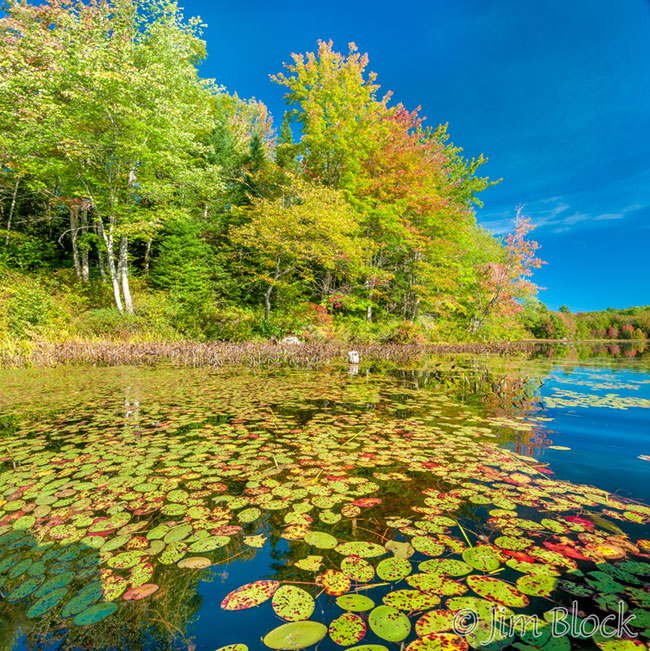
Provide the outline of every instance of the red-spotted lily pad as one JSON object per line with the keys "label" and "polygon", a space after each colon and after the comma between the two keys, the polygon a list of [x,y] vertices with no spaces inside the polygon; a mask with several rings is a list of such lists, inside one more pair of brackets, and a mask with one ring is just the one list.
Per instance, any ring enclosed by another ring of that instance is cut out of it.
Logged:
{"label": "red-spotted lily pad", "polygon": [[404,589],[391,592],[383,597],[383,604],[399,609],[410,612],[412,611],[425,610],[435,607],[440,603],[440,599],[437,595],[423,592],[419,590],[413,590]]}
{"label": "red-spotted lily pad", "polygon": [[481,571],[491,572],[499,568],[501,561],[501,555],[499,551],[491,546],[482,545],[475,547],[469,548],[463,551],[462,556],[464,561],[472,567]]}
{"label": "red-spotted lily pad", "polygon": [[398,581],[404,578],[410,574],[412,570],[412,565],[408,560],[395,557],[392,558],[384,559],[377,565],[377,574],[382,580],[392,582]]}
{"label": "red-spotted lily pad", "polygon": [[354,581],[366,583],[372,581],[375,575],[375,569],[368,561],[357,556],[347,556],[341,563],[341,572]]}
{"label": "red-spotted lily pad", "polygon": [[468,643],[464,637],[450,633],[434,633],[415,640],[406,647],[406,651],[465,651],[469,647]]}
{"label": "red-spotted lily pad", "polygon": [[329,569],[324,573],[320,575],[316,578],[316,583],[324,588],[327,594],[334,596],[339,596],[344,594],[350,590],[351,582],[349,578],[341,572]]}
{"label": "red-spotted lily pad", "polygon": [[411,624],[407,616],[395,608],[385,605],[381,605],[372,610],[369,616],[369,624],[372,631],[379,637],[390,642],[399,642],[405,639],[409,634],[411,630]]}
{"label": "red-spotted lily pad", "polygon": [[228,594],[221,603],[221,608],[225,610],[241,610],[257,606],[272,597],[274,593],[280,585],[278,581],[270,580],[259,580],[240,587]]}
{"label": "red-spotted lily pad", "polygon": [[471,575],[467,579],[467,583],[472,590],[481,596],[506,606],[517,607],[524,607],[528,605],[529,601],[528,597],[513,586],[497,578],[486,576]]}
{"label": "red-spotted lily pad", "polygon": [[360,616],[350,612],[346,612],[331,622],[329,628],[329,633],[332,640],[337,644],[344,646],[357,643],[365,637],[367,626],[365,622]]}
{"label": "red-spotted lily pad", "polygon": [[284,624],[269,632],[263,639],[263,643],[269,648],[278,650],[287,651],[302,649],[316,644],[322,640],[327,634],[328,630],[326,626],[320,622],[308,621],[301,621]]}
{"label": "red-spotted lily pad", "polygon": [[337,597],[336,602],[339,607],[345,610],[359,612],[371,610],[375,605],[374,601],[365,595],[351,594],[346,594],[341,596]]}
{"label": "red-spotted lily pad", "polygon": [[501,536],[494,541],[497,546],[503,549],[517,551],[522,551],[534,544],[534,541],[528,538],[517,536]]}
{"label": "red-spotted lily pad", "polygon": [[558,582],[558,578],[544,574],[531,574],[519,578],[516,583],[518,588],[522,593],[533,596],[546,597],[550,596],[557,586]]}
{"label": "red-spotted lily pad", "polygon": [[415,549],[417,551],[427,556],[438,556],[442,554],[444,550],[444,545],[433,538],[426,536],[416,535],[411,539],[411,543]]}
{"label": "red-spotted lily pad", "polygon": [[360,541],[356,541],[354,542],[350,542],[342,543],[336,546],[335,551],[346,556],[358,556],[362,558],[371,558],[380,556],[385,554],[386,550],[383,546],[376,543]]}
{"label": "red-spotted lily pad", "polygon": [[472,571],[472,567],[466,563],[453,559],[439,559],[430,559],[419,564],[418,568],[420,572],[448,575],[451,576],[460,576],[468,574]]}
{"label": "red-spotted lily pad", "polygon": [[458,612],[454,610],[441,609],[439,610],[431,610],[420,617],[415,624],[415,629],[418,636],[423,637],[435,633],[452,630],[454,619]]}
{"label": "red-spotted lily pad", "polygon": [[287,621],[294,622],[308,619],[313,613],[315,606],[315,602],[312,596],[304,589],[291,585],[282,585],[274,594],[272,600],[272,605],[273,609],[278,616]]}

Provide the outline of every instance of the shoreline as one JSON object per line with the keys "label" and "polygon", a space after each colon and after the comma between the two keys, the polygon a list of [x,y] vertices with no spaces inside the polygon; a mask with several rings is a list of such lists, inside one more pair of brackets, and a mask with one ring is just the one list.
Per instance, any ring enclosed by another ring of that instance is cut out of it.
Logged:
{"label": "shoreline", "polygon": [[254,368],[271,367],[313,368],[334,362],[345,363],[350,349],[359,352],[361,361],[406,363],[424,356],[452,354],[483,354],[500,356],[529,355],[541,346],[558,345],[613,345],[641,343],[646,344],[648,340],[530,340],[491,342],[384,344],[351,344],[342,342],[308,343],[297,344],[249,341],[245,342],[136,342],[71,340],[57,343],[42,341],[19,342],[0,350],[0,368],[46,368],[74,365],[103,367],[122,366],[154,366],[165,364],[181,367],[209,367],[242,366]]}

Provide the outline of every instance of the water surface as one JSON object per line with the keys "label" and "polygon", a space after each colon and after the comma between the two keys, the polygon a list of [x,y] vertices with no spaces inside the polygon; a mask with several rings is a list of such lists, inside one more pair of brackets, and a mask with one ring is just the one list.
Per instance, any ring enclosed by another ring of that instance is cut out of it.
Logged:
{"label": "water surface", "polygon": [[[565,348],[561,357],[549,352],[530,358],[449,357],[423,360],[406,368],[372,363],[351,373],[347,367],[332,366],[319,371],[261,371],[152,368],[72,368],[0,371],[0,591],[0,649],[217,649],[233,643],[264,650],[264,636],[288,622],[308,620],[331,627],[317,647],[324,651],[374,643],[389,650],[482,647],[479,631],[464,638],[452,635],[449,612],[470,607],[481,613],[492,603],[506,612],[537,614],[577,601],[582,615],[615,613],[621,603],[634,615],[638,640],[650,640],[650,460],[650,363],[639,349],[603,351],[593,358]],[[556,649],[609,647],[602,639],[535,638],[521,631],[487,648]],[[349,595],[362,595],[370,599],[358,604]]]}

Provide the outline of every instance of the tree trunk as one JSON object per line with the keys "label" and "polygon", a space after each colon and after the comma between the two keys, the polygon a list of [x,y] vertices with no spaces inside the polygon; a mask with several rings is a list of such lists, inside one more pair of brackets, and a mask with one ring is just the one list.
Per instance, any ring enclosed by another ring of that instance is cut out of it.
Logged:
{"label": "tree trunk", "polygon": [[151,250],[152,242],[152,238],[149,238],[147,241],[145,253],[144,264],[144,273],[147,274],[149,273],[150,254]]}
{"label": "tree trunk", "polygon": [[280,264],[281,260],[278,255],[276,262],[275,274],[274,272],[273,281],[275,282],[269,283],[268,287],[265,293],[265,320],[269,319],[271,307],[270,297],[275,283],[286,271],[282,273],[280,271]]}
{"label": "tree trunk", "polygon": [[265,320],[268,320],[270,315],[271,305],[270,299],[273,287],[273,284],[269,283],[268,287],[265,293]]}
{"label": "tree trunk", "polygon": [[120,291],[118,274],[115,263],[115,259],[113,249],[113,226],[111,223],[107,232],[103,225],[102,219],[97,219],[98,227],[106,248],[109,272],[113,289],[115,304],[120,313],[124,313],[124,308],[122,303]]}
{"label": "tree trunk", "polygon": [[133,314],[133,305],[129,287],[128,268],[128,239],[126,236],[122,236],[120,243],[119,270],[119,274],[121,278],[122,288],[122,292],[124,299],[125,308],[128,314]]}
{"label": "tree trunk", "polygon": [[73,261],[77,280],[81,281],[81,269],[79,257],[78,242],[78,233],[79,229],[78,214],[78,206],[73,204],[69,208],[69,218],[72,249]]}
{"label": "tree trunk", "polygon": [[[104,260],[100,242],[98,243],[97,248],[98,266],[101,278],[103,283],[107,282]],[[100,233],[97,220],[94,220],[93,226],[97,236],[100,237]]]}
{"label": "tree trunk", "polygon": [[8,245],[9,241],[9,234],[11,227],[12,220],[17,200],[17,195],[21,178],[17,177],[15,184],[9,211],[7,223],[7,232],[5,240],[5,245]]}
{"label": "tree trunk", "polygon": [[[87,283],[89,280],[89,254],[87,240],[81,250],[81,277],[83,282]],[[81,227],[83,234],[87,233],[88,227],[88,211],[87,207],[83,206],[80,213],[81,219]]]}
{"label": "tree trunk", "polygon": [[330,271],[326,271],[325,274],[322,285],[321,300],[325,300],[329,294],[332,282],[332,275]]}

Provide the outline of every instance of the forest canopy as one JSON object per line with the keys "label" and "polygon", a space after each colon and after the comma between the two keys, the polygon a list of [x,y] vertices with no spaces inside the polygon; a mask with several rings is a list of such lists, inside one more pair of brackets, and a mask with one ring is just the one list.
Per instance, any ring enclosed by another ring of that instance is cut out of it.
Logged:
{"label": "forest canopy", "polygon": [[405,107],[381,88],[367,58],[351,43],[340,53],[331,41],[318,41],[316,51],[291,55],[291,62],[270,78],[285,90],[286,110],[277,129],[264,103],[240,98],[198,72],[206,53],[200,18],[185,18],[176,4],[162,0],[118,0],[106,1],[51,0],[37,5],[12,3],[0,20],[0,326],[4,336],[65,335],[216,339],[243,339],[293,333],[309,338],[339,337],[396,341],[527,337],[524,303],[534,301],[538,289],[530,277],[541,264],[529,219],[513,205],[513,234],[499,239],[478,225],[476,215],[481,193],[495,183],[479,173],[486,157],[466,158],[450,138],[446,125],[429,126],[419,107]]}

